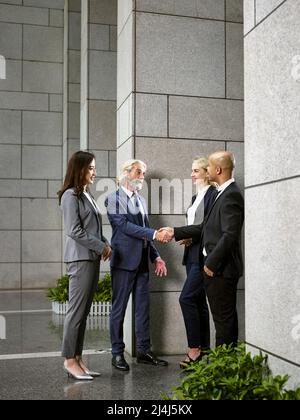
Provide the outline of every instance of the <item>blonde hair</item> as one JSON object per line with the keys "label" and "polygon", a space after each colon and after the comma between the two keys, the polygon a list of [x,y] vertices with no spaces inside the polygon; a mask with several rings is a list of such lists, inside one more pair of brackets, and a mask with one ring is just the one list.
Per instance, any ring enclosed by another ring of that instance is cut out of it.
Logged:
{"label": "blonde hair", "polygon": [[208,158],[204,157],[195,157],[193,161],[193,163],[194,163],[200,168],[207,170],[208,164]]}
{"label": "blonde hair", "polygon": [[[194,158],[193,163],[194,164],[195,164],[200,168],[204,169],[206,172],[209,164],[208,159],[207,157],[198,157],[198,156]],[[207,180],[208,185],[215,187],[219,186],[214,182],[208,180],[208,177]]]}
{"label": "blonde hair", "polygon": [[127,173],[131,171],[135,165],[139,165],[143,166],[145,170],[147,169],[147,165],[143,161],[136,159],[130,159],[122,164],[119,175],[117,178],[117,181],[118,185],[121,185],[124,181],[126,177]]}

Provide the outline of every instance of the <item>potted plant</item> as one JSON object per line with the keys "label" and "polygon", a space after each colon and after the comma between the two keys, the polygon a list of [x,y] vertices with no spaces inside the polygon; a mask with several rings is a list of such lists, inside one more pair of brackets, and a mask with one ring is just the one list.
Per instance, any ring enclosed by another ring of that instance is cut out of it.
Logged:
{"label": "potted plant", "polygon": [[[90,312],[89,316],[109,315],[111,308],[112,291],[111,284],[111,277],[109,273],[106,273],[103,278],[99,280],[98,285]],[[65,275],[60,278],[57,281],[56,287],[50,288],[48,289],[47,296],[52,302],[52,309],[54,313],[59,314],[66,314],[68,307],[68,299],[69,279],[67,275]]]}
{"label": "potted plant", "polygon": [[253,356],[250,352],[246,352],[246,347],[244,343],[239,343],[239,347],[226,346],[225,344],[214,349],[205,352],[206,354],[201,361],[197,362],[186,368],[186,375],[179,386],[173,388],[171,395],[161,395],[164,400],[300,400],[300,388],[289,390],[285,387],[289,377],[288,375],[280,376],[273,376],[268,364],[268,356],[261,353]]}

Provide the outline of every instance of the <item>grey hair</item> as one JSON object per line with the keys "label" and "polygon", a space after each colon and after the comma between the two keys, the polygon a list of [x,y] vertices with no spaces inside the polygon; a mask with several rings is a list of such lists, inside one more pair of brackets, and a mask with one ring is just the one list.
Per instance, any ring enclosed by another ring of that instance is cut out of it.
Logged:
{"label": "grey hair", "polygon": [[131,171],[135,165],[139,165],[143,166],[145,170],[147,169],[147,165],[143,161],[136,159],[132,159],[128,160],[122,164],[119,175],[117,179],[117,181],[118,185],[122,185],[124,182],[126,178],[127,173]]}

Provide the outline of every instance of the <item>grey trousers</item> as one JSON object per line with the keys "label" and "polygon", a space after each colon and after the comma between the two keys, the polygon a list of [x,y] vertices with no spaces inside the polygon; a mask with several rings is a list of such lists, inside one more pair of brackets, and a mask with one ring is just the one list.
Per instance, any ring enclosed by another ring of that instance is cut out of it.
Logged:
{"label": "grey trousers", "polygon": [[86,326],[86,320],[90,310],[99,279],[100,265],[100,259],[95,261],[78,261],[67,263],[67,273],[69,277],[69,306],[64,325],[64,331],[62,349],[62,356],[66,358],[73,358],[82,355],[84,338]]}

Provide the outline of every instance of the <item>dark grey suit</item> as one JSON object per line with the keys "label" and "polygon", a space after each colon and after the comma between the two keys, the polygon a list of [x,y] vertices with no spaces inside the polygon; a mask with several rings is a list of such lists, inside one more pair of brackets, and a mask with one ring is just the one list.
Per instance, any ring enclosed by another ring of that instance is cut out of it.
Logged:
{"label": "dark grey suit", "polygon": [[99,260],[99,257],[102,253],[107,241],[103,236],[102,231],[102,221],[101,214],[97,212],[84,194],[82,194],[79,200],[74,194],[74,189],[67,189],[62,197],[61,203],[64,219],[65,232],[67,237],[65,246],[64,261],[66,263],[75,261],[90,260],[90,261]]}
{"label": "dark grey suit", "polygon": [[63,212],[66,239],[64,260],[67,264],[67,273],[69,277],[69,308],[65,319],[62,351],[62,355],[67,358],[73,358],[82,354],[85,329],[86,327],[86,319],[89,313],[95,291],[99,280],[100,262],[101,255],[105,246],[108,242],[102,233],[102,224],[101,215],[90,202],[88,198],[82,193],[79,200],[72,189],[67,189],[63,195],[61,201],[61,208]]}

